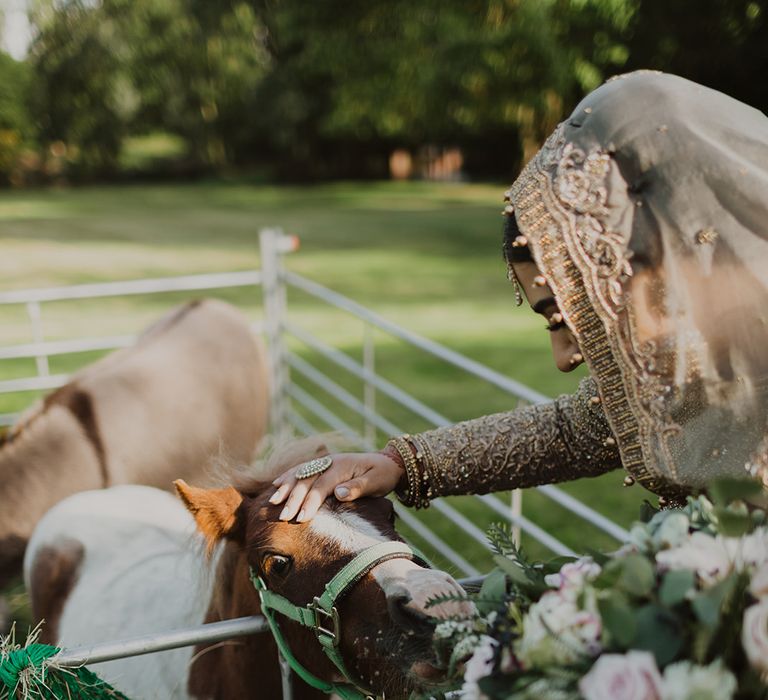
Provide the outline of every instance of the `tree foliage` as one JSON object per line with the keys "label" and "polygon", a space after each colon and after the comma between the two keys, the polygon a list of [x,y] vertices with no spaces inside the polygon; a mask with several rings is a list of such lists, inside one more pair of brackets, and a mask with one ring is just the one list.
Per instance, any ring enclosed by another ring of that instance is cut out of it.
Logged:
{"label": "tree foliage", "polygon": [[28,66],[0,53],[0,182],[7,181],[15,166],[20,153],[33,136],[25,106],[25,102],[29,81]]}
{"label": "tree foliage", "polygon": [[36,88],[32,97],[33,111],[39,117],[42,143],[60,141],[76,148],[75,156],[80,166],[95,172],[115,169],[124,135],[160,129],[181,136],[188,145],[191,158],[205,165],[220,166],[235,158],[234,142],[244,126],[242,120],[248,101],[269,60],[261,45],[258,21],[249,5],[238,3],[213,18],[195,13],[193,0],[104,0],[98,4],[87,0],[66,0],[39,8],[33,17],[39,33],[31,48],[30,61],[36,76]]}
{"label": "tree foliage", "polygon": [[471,174],[509,178],[580,98],[610,75],[636,68],[656,68],[676,73],[727,92],[764,110],[768,105],[768,83],[763,79],[768,63],[768,0],[685,0],[663,3],[652,0],[370,0],[356,3],[261,0],[36,0],[31,17],[36,34],[26,65],[0,59],[0,128],[13,128],[22,142],[37,137],[42,152],[65,148],[72,175],[114,172],[126,136],[161,131],[182,138],[191,164],[217,170],[231,166],[266,166],[279,175],[305,178],[386,175],[387,156],[394,147],[459,146],[465,155],[465,169]]}

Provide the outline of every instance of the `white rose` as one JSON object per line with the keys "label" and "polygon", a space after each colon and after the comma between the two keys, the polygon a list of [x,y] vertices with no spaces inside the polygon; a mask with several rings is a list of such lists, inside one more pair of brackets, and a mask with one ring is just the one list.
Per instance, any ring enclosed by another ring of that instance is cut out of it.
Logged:
{"label": "white rose", "polygon": [[696,572],[704,587],[708,587],[721,580],[733,569],[739,540],[734,538],[713,537],[702,532],[695,532],[680,546],[659,552],[656,556],[657,563],[664,569],[685,570],[691,570]]}
{"label": "white rose", "polygon": [[670,665],[664,670],[663,679],[663,700],[730,700],[738,688],[735,676],[725,667],[720,659],[707,666],[698,666],[685,661]]}
{"label": "white rose", "polygon": [[464,673],[464,680],[461,697],[470,700],[481,700],[486,697],[480,690],[478,681],[492,673],[495,654],[495,650],[498,645],[496,641],[487,635],[483,635],[474,651],[473,655],[466,663]]}
{"label": "white rose", "polygon": [[739,569],[752,569],[760,567],[768,563],[768,528],[762,527],[740,539],[737,548],[737,565]]}
{"label": "white rose", "polygon": [[742,631],[742,644],[749,662],[765,681],[768,681],[768,598],[763,598],[757,603],[747,608],[744,613]]}
{"label": "white rose", "polygon": [[625,655],[607,654],[600,657],[588,673],[579,681],[579,689],[585,700],[661,700],[661,679],[653,655],[647,652],[631,651]]}
{"label": "white rose", "polygon": [[749,589],[753,596],[760,598],[768,595],[768,563],[765,563],[754,573],[751,579]]}
{"label": "white rose", "polygon": [[581,609],[576,603],[576,597],[569,594],[551,591],[544,594],[538,602],[531,606],[523,621],[523,633],[517,645],[516,654],[524,667],[545,667],[551,665],[572,663],[586,656],[595,656],[601,651],[600,640],[602,625],[593,596],[587,595],[586,609]]}
{"label": "white rose", "polygon": [[680,546],[688,539],[689,529],[690,524],[688,518],[684,513],[678,512],[670,512],[658,528],[654,533],[652,538],[654,547],[657,550]]}

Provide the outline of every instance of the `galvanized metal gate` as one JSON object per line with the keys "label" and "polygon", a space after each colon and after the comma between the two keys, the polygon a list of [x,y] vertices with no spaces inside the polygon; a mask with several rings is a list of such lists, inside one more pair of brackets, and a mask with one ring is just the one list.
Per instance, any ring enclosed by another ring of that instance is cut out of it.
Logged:
{"label": "galvanized metal gate", "polygon": [[[43,307],[63,300],[94,299],[140,294],[213,291],[234,287],[262,287],[263,316],[252,323],[267,336],[272,392],[272,431],[277,435],[338,431],[363,448],[371,449],[381,442],[381,436],[405,432],[380,405],[381,400],[427,425],[437,427],[452,424],[448,417],[376,372],[377,337],[384,336],[409,345],[413,352],[426,354],[507,394],[513,407],[542,402],[548,399],[528,387],[449,348],[394,323],[349,298],[283,267],[284,256],[296,249],[296,239],[275,228],[260,231],[261,270],[0,292],[0,307],[15,305],[24,307],[29,321],[31,342],[0,347],[0,361],[25,358],[35,361],[36,375],[0,380],[0,394],[56,389],[67,381],[66,374],[50,374],[49,357],[114,349],[130,345],[133,335],[116,335],[46,341]],[[262,632],[265,628],[264,619],[259,617],[228,621],[186,630],[162,631],[138,639],[114,641],[62,652],[61,661],[71,665],[97,662]],[[476,577],[482,573],[462,552],[455,542],[470,542],[473,547],[488,548],[484,532],[459,505],[439,498],[432,506],[444,519],[441,535],[408,509],[395,505],[408,534],[462,576]],[[288,293],[304,295],[359,323],[362,351],[360,358],[323,340],[294,319]],[[515,492],[507,499],[494,495],[475,496],[473,501],[498,519],[510,522],[518,535],[525,535],[558,555],[572,555],[575,551],[524,515],[522,493]],[[542,486],[537,490],[557,506],[616,541],[624,541],[628,533],[617,524],[555,486]],[[284,670],[284,698],[290,698],[290,675]],[[0,425],[12,423],[17,414],[2,414]],[[356,394],[344,384],[351,377],[360,390]],[[317,364],[333,368],[333,376]],[[329,409],[328,403],[341,407],[343,411]],[[445,523],[452,528],[446,537]]]}

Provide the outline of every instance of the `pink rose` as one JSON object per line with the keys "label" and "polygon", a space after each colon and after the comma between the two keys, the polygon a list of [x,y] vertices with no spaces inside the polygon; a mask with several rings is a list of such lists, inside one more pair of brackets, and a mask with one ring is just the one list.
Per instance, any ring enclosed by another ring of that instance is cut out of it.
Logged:
{"label": "pink rose", "polygon": [[742,632],[742,644],[749,662],[765,681],[768,681],[768,598],[764,598],[757,603],[747,608],[744,614]]}
{"label": "pink rose", "polygon": [[662,680],[653,656],[649,652],[631,651],[625,655],[609,654],[600,656],[587,675],[580,680],[579,688],[585,700],[660,700]]}
{"label": "pink rose", "polygon": [[557,588],[562,591],[567,590],[575,595],[589,582],[595,579],[601,573],[601,567],[597,564],[589,557],[584,557],[573,562],[569,562],[562,566],[559,572],[545,576],[545,583],[552,588]]}
{"label": "pink rose", "polygon": [[757,598],[761,598],[768,595],[768,563],[764,563],[752,576],[749,589],[752,594]]}

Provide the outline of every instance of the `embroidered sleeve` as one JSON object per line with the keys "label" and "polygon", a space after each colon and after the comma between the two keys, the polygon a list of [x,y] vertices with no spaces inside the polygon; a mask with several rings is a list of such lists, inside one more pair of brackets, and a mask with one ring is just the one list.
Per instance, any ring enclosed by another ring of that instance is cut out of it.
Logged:
{"label": "embroidered sleeve", "polygon": [[594,382],[590,379],[584,379],[575,394],[562,396],[550,403],[526,407],[509,412],[490,415],[451,426],[397,439],[406,441],[412,446],[419,475],[398,495],[408,505],[426,505],[429,499],[446,495],[484,493],[565,481],[587,476],[595,476],[621,467],[619,452],[601,406]]}

